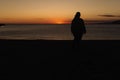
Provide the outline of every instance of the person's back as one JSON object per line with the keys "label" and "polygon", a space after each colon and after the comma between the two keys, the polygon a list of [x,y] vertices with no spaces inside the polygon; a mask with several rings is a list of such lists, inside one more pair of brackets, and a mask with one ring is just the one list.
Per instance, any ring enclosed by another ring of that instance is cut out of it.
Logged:
{"label": "person's back", "polygon": [[80,12],[77,12],[73,20],[72,19],[71,28],[71,32],[73,33],[74,39],[80,39],[81,40],[83,34],[87,32],[86,31],[83,19],[80,18],[81,15]]}
{"label": "person's back", "polygon": [[73,20],[72,23],[71,30],[73,34],[78,33],[78,34],[82,34],[86,32],[83,19],[79,18],[80,19]]}

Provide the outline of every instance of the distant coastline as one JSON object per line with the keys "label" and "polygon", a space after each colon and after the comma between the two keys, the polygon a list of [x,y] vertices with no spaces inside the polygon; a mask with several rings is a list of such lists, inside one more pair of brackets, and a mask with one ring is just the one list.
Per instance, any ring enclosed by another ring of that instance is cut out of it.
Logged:
{"label": "distant coastline", "polygon": [[98,24],[120,24],[120,20],[118,20],[114,21],[105,22],[95,23]]}
{"label": "distant coastline", "polygon": [[6,24],[0,24],[0,26],[4,26]]}

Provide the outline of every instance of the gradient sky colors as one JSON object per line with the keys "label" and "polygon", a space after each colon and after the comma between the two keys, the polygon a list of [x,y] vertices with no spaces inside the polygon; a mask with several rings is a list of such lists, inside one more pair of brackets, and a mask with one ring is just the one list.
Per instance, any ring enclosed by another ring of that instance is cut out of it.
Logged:
{"label": "gradient sky colors", "polygon": [[0,0],[0,23],[55,23],[59,24],[66,23],[70,22],[74,15],[77,11],[80,11],[82,15],[81,17],[87,21],[97,21],[112,20],[116,20],[120,19],[120,0]]}

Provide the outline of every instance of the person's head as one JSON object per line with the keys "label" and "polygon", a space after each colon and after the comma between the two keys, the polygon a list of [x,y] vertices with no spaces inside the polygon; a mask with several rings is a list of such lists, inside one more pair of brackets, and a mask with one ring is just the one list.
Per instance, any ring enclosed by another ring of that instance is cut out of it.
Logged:
{"label": "person's head", "polygon": [[80,18],[81,14],[80,12],[76,12],[75,18]]}

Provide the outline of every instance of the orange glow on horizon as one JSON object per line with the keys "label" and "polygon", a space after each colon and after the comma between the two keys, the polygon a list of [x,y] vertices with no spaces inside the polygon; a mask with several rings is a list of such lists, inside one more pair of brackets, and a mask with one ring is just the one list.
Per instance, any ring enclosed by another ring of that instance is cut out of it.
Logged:
{"label": "orange glow on horizon", "polygon": [[68,24],[71,22],[64,20],[66,19],[49,19],[35,18],[23,19],[9,18],[2,18],[4,19],[0,19],[0,23],[4,23],[8,24],[6,23],[10,24],[8,23],[13,24]]}
{"label": "orange glow on horizon", "polygon": [[76,12],[80,11],[81,13],[81,18],[83,18],[85,20],[93,21],[113,20],[119,20],[120,12],[119,6],[120,0],[85,0],[0,0],[0,23],[27,23],[31,24],[31,23],[35,24],[39,23],[37,24],[65,24],[69,23],[74,16]]}
{"label": "orange glow on horizon", "polygon": [[67,20],[64,19],[53,19],[53,22],[51,23],[58,24],[67,24],[70,23],[65,21]]}
{"label": "orange glow on horizon", "polygon": [[64,22],[58,21],[59,22],[55,22],[58,24],[64,24]]}

